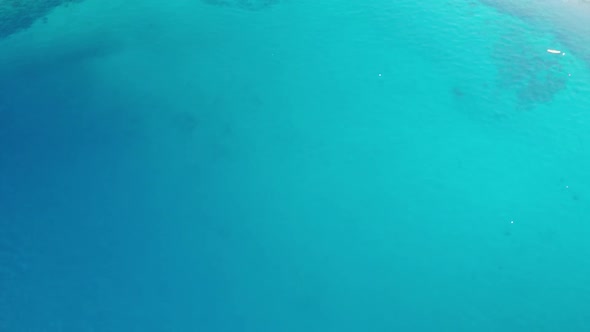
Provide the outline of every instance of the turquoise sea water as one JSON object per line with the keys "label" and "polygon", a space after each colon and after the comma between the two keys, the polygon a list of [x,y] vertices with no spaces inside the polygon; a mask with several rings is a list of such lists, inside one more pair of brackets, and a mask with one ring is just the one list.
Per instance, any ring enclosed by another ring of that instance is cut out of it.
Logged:
{"label": "turquoise sea water", "polygon": [[590,217],[590,41],[582,4],[526,1],[517,6],[505,1],[390,1],[190,0],[151,1],[87,0],[58,8],[29,28],[0,40],[0,331],[450,331],[589,331]]}

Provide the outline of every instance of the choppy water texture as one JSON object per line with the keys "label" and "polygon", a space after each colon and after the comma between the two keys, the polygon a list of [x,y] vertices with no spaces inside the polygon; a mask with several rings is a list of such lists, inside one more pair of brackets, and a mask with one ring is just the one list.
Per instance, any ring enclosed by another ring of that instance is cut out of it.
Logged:
{"label": "choppy water texture", "polygon": [[188,0],[154,1],[85,0],[65,6],[59,1],[29,3],[40,10],[34,14],[6,10],[14,1],[0,0],[0,13],[11,19],[0,24],[0,307],[0,331],[454,331],[588,331],[590,203],[589,147],[590,71],[588,4],[570,1],[473,1],[469,2]]}

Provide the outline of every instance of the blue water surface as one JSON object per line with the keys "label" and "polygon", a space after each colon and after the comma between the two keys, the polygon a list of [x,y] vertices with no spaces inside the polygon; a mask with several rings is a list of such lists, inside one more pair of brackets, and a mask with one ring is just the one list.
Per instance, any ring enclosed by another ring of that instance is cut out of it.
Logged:
{"label": "blue water surface", "polygon": [[118,331],[234,331],[239,332],[414,331],[461,332],[590,331],[590,269],[590,67],[588,5],[576,2],[443,1],[179,0],[86,0],[64,5],[48,1],[53,10],[30,27],[0,39],[0,332]]}

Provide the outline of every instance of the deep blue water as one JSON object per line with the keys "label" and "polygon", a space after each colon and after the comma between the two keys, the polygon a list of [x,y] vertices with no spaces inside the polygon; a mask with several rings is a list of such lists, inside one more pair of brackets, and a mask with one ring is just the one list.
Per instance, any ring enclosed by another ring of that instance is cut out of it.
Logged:
{"label": "deep blue water", "polygon": [[468,2],[255,0],[153,1],[86,0],[57,8],[30,28],[0,40],[0,331],[255,331],[508,331],[589,331],[590,215],[590,36],[586,22],[589,6],[581,3],[482,0]]}

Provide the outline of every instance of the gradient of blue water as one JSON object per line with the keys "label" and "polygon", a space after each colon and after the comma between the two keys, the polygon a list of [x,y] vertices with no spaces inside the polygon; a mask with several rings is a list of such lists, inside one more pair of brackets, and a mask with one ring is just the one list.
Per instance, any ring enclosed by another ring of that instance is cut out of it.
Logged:
{"label": "gradient of blue water", "polygon": [[[587,305],[590,294],[587,284],[590,159],[587,154],[590,75],[585,47],[562,37],[573,30],[548,16],[531,18],[496,1],[450,3],[314,1],[251,2],[174,0],[167,3],[143,1],[90,0],[54,11],[45,23],[0,42],[0,331],[586,331],[590,326]],[[546,53],[548,47],[565,51],[565,56]]]}

